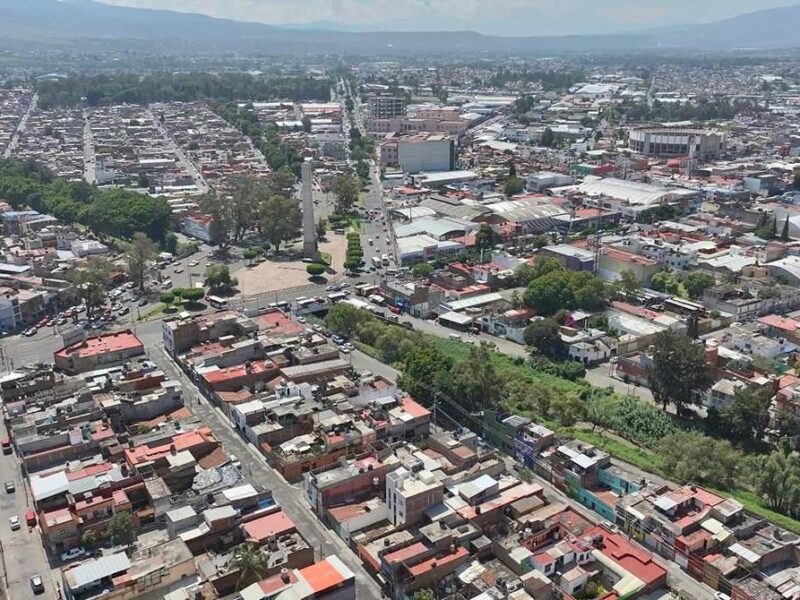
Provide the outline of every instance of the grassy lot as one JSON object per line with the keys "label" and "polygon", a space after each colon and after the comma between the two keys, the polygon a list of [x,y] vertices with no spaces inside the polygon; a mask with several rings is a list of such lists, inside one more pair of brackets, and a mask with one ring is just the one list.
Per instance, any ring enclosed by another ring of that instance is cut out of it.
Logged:
{"label": "grassy lot", "polygon": [[141,314],[140,320],[145,321],[160,316],[166,310],[167,306],[162,303],[158,303],[151,309],[145,313]]}

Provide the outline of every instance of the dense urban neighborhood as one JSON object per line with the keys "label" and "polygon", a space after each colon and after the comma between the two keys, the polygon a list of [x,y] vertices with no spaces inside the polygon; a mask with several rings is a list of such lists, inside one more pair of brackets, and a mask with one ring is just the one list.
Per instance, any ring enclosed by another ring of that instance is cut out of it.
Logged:
{"label": "dense urban neighborhood", "polygon": [[76,56],[51,46],[37,65],[23,45],[0,52],[0,399],[2,403],[0,598],[225,600],[797,600],[800,596],[800,63],[795,53],[531,55],[476,54],[311,56],[163,55],[155,48],[105,52],[91,45]]}

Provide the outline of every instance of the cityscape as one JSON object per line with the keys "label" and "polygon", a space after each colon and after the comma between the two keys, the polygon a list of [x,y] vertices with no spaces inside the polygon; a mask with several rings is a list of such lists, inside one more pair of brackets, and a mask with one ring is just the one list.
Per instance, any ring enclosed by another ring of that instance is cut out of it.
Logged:
{"label": "cityscape", "polygon": [[[507,15],[470,5],[439,28],[419,24],[448,8],[382,4],[310,2],[306,14],[288,16],[281,1],[253,2],[253,18],[242,22],[242,3],[194,14],[200,3],[11,0],[0,12],[0,478],[0,598],[68,600],[800,600],[800,6],[705,7],[704,16],[610,14],[593,30],[578,1],[564,3],[563,13],[541,2],[541,27],[521,36],[526,8],[510,2]],[[576,32],[550,25],[557,14],[574,14]]]}

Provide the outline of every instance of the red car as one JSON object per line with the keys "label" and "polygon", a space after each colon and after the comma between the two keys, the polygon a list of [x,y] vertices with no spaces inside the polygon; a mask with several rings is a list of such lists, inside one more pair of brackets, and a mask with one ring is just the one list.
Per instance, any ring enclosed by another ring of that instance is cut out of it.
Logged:
{"label": "red car", "polygon": [[399,307],[395,306],[389,306],[389,311],[395,314],[399,314],[401,313],[401,309]]}

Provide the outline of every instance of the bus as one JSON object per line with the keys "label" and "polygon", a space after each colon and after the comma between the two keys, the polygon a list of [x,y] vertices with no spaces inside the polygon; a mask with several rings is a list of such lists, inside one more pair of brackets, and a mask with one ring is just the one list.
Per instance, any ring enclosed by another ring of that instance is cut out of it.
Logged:
{"label": "bus", "polygon": [[387,266],[391,263],[390,262],[388,254],[383,254],[381,258],[382,262],[383,265]]}
{"label": "bus", "polygon": [[228,303],[227,299],[212,295],[207,295],[206,300],[211,307],[219,309],[224,309],[228,308]]}
{"label": "bus", "polygon": [[379,267],[382,265],[381,258],[377,257],[378,256],[373,256],[371,259],[372,263],[375,267]]}
{"label": "bus", "polygon": [[331,303],[335,303],[343,300],[347,298],[348,294],[344,292],[334,292],[329,294],[328,294],[327,298]]}

